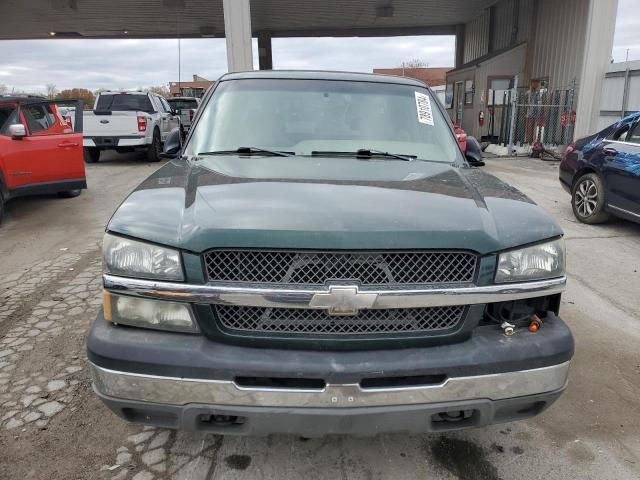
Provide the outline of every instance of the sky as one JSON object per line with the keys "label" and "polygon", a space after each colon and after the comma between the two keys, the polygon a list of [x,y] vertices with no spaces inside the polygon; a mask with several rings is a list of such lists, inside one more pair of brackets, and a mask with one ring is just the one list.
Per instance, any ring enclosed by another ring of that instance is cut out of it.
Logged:
{"label": "sky", "polygon": [[[3,41],[0,53],[0,85],[33,93],[46,91],[46,84],[54,84],[58,90],[76,87],[92,89],[131,89],[162,85],[178,80],[178,41],[174,39],[164,40],[86,40],[73,40]],[[404,61],[419,59],[434,67],[453,67],[455,39],[451,36],[374,38],[275,38],[272,42],[274,69],[324,69],[371,72],[373,68],[398,67]],[[181,80],[189,80],[194,73],[214,80],[226,71],[226,51],[224,39],[186,39],[181,41]],[[620,0],[612,57],[617,61],[624,61],[629,49],[629,60],[640,60],[640,12],[637,7],[639,0]],[[254,38],[254,63],[257,69],[257,43]]]}

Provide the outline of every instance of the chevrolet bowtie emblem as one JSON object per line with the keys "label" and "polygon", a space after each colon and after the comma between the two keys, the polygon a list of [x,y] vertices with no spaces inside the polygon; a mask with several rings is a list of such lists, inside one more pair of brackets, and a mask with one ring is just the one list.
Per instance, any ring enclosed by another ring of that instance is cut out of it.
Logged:
{"label": "chevrolet bowtie emblem", "polygon": [[318,293],[314,294],[310,302],[310,307],[327,309],[329,315],[357,315],[360,309],[365,309],[372,308],[376,301],[378,293],[360,293],[357,286],[329,286],[329,293]]}

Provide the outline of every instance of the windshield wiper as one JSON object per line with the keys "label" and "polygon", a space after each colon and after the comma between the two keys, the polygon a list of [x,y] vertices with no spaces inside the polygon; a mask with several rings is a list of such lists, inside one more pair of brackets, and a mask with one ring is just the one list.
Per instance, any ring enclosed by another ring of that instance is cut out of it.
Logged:
{"label": "windshield wiper", "polygon": [[356,150],[356,152],[340,151],[312,151],[311,154],[315,156],[355,156],[359,159],[369,159],[375,157],[383,157],[399,159],[405,161],[412,161],[416,159],[417,155],[402,155],[376,150],[365,148]]}
{"label": "windshield wiper", "polygon": [[223,155],[228,154],[250,155],[257,154],[284,157],[292,156],[295,152],[274,151],[256,147],[246,147],[242,146],[244,147],[239,147],[235,150],[225,150],[206,152],[201,152],[196,155]]}

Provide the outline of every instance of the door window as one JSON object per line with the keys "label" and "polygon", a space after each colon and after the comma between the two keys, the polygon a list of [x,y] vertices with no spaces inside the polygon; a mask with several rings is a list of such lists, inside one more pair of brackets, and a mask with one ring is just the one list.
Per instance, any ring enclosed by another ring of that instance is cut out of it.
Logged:
{"label": "door window", "polygon": [[40,103],[36,104],[21,105],[21,110],[28,129],[31,135],[36,136],[61,134],[68,133],[68,126],[64,124],[62,118],[57,113],[57,109],[55,105],[46,103]]}
{"label": "door window", "polygon": [[167,101],[163,98],[159,98],[161,104],[165,112],[171,112],[171,108]]}
{"label": "door window", "polygon": [[636,143],[640,143],[637,138],[640,134],[640,130],[636,128],[635,133],[631,131],[634,129],[634,125],[630,124],[631,123],[627,123],[622,127],[617,129],[610,138],[611,140],[621,142],[628,142],[635,143],[630,140],[634,135],[636,138]]}
{"label": "door window", "polygon": [[637,122],[627,133],[626,131],[626,136],[624,141],[631,143],[640,144],[640,122]]}
{"label": "door window", "polygon": [[9,136],[9,126],[16,123],[19,123],[18,120],[17,108],[14,106],[7,105],[3,106],[0,106],[0,135]]}
{"label": "door window", "polygon": [[464,101],[465,105],[469,105],[473,104],[473,96],[475,88],[474,87],[474,81],[472,80],[466,80],[465,83],[465,94]]}

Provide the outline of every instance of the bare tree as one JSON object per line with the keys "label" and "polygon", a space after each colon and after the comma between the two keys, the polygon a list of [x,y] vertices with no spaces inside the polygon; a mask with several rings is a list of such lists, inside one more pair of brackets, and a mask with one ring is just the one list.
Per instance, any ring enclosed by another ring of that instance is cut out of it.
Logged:
{"label": "bare tree", "polygon": [[170,98],[171,96],[169,89],[165,86],[153,86],[146,89],[144,91],[154,93],[161,96],[165,98]]}
{"label": "bare tree", "polygon": [[417,59],[412,59],[407,61],[403,61],[401,66],[402,68],[411,69],[422,68],[426,68],[428,67],[428,63],[423,60],[419,59],[415,58]]}
{"label": "bare tree", "polygon": [[56,96],[58,92],[55,84],[47,84],[46,86],[47,98],[52,99],[54,99]]}

